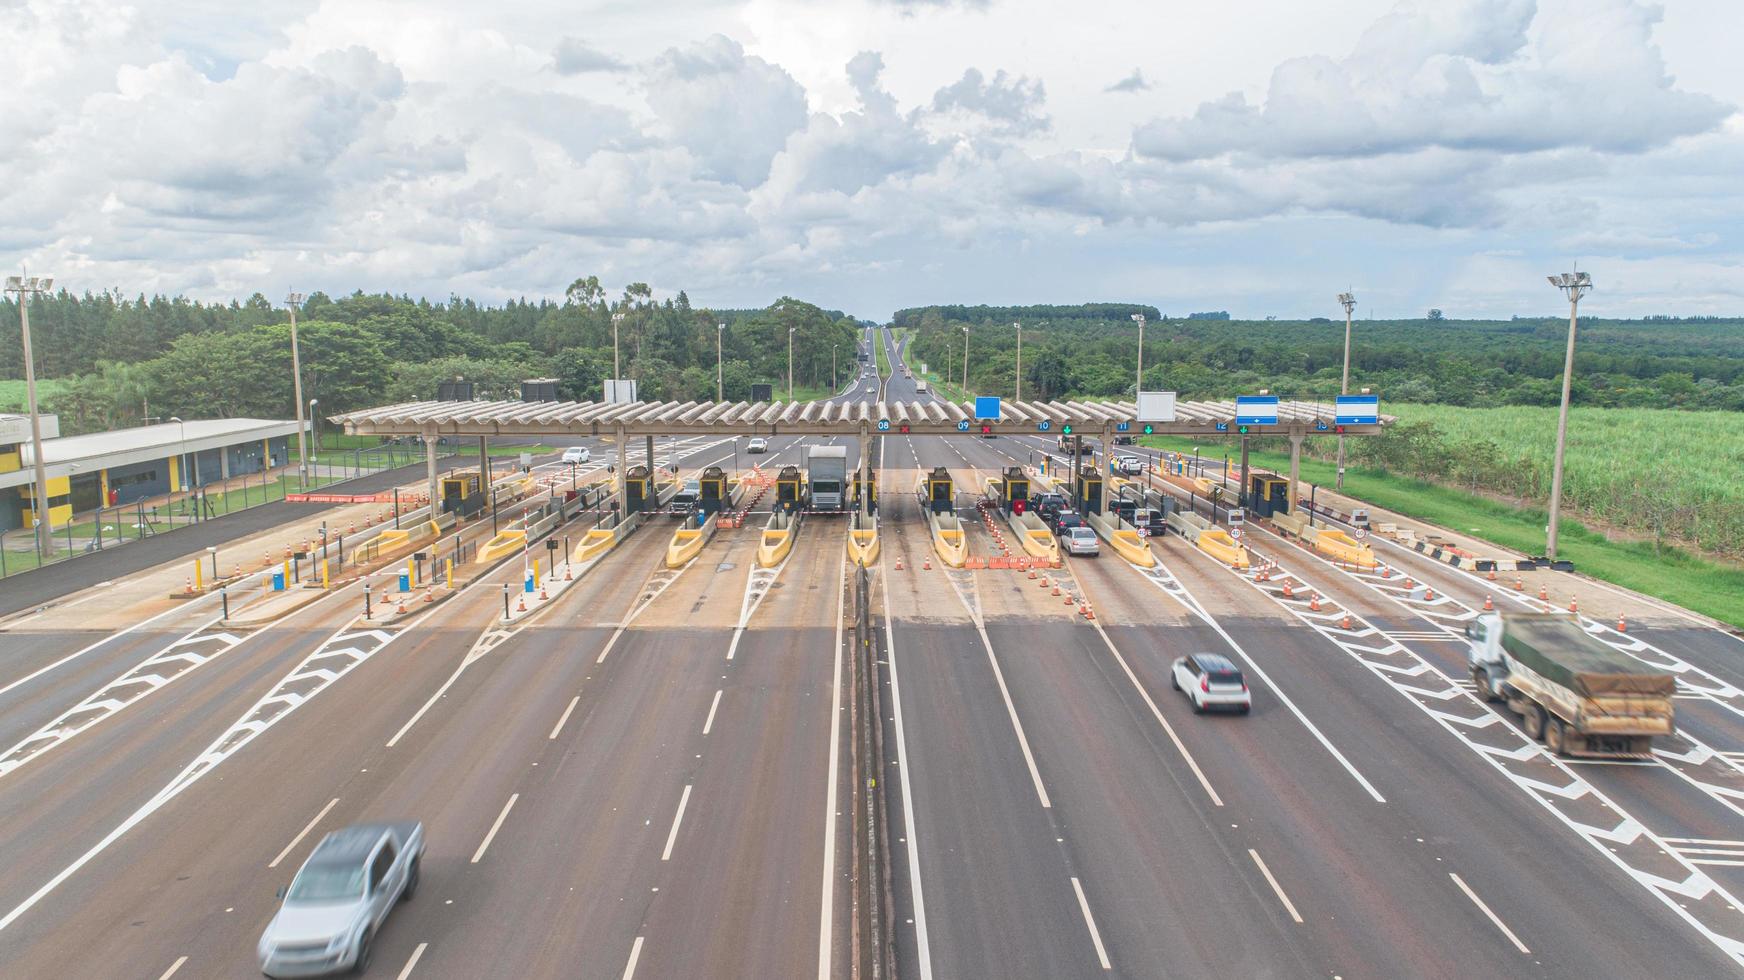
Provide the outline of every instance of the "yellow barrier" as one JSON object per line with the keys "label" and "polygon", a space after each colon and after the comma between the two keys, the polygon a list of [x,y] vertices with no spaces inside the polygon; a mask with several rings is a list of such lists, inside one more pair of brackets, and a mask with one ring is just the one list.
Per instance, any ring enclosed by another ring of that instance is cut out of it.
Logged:
{"label": "yellow barrier", "polygon": [[944,564],[953,567],[962,567],[967,559],[967,541],[959,519],[953,514],[930,514],[934,548]]}
{"label": "yellow barrier", "polygon": [[478,548],[477,561],[482,564],[487,564],[497,559],[526,547],[527,534],[526,530],[507,530],[501,532],[488,542]]}
{"label": "yellow barrier", "polygon": [[1018,540],[1028,555],[1050,563],[1059,561],[1058,544],[1053,534],[1033,512],[1020,515],[1008,514],[1007,521],[1017,533]]}
{"label": "yellow barrier", "polygon": [[1199,495],[1207,497],[1211,496],[1214,489],[1219,488],[1220,484],[1209,479],[1201,477],[1196,477],[1191,481],[1194,485]]}
{"label": "yellow barrier", "polygon": [[766,528],[762,532],[762,536],[757,555],[757,562],[760,567],[768,568],[777,565],[790,553],[793,543],[793,533],[791,528],[772,530]]}
{"label": "yellow barrier", "polygon": [[874,527],[867,529],[850,529],[848,533],[847,546],[849,560],[858,565],[869,566],[877,560],[880,549],[878,530]]}
{"label": "yellow barrier", "polygon": [[680,528],[675,531],[667,549],[666,564],[667,568],[678,568],[695,558],[714,531],[717,515],[711,515],[700,528]]}
{"label": "yellow barrier", "polygon": [[410,529],[395,529],[378,532],[375,541],[378,547],[378,554],[383,551],[392,551],[408,543],[411,533]]}
{"label": "yellow barrier", "polygon": [[584,563],[600,557],[613,548],[618,541],[618,537],[612,530],[595,528],[589,530],[574,555],[574,560],[578,563]]}
{"label": "yellow barrier", "polygon": [[1121,528],[1113,531],[1108,537],[1110,543],[1118,554],[1136,566],[1150,568],[1156,566],[1156,557],[1149,548],[1146,540],[1140,537],[1135,529]]}
{"label": "yellow barrier", "polygon": [[1340,561],[1364,568],[1375,568],[1377,563],[1371,547],[1356,541],[1341,531],[1330,529],[1324,529],[1314,538],[1313,545],[1316,549]]}
{"label": "yellow barrier", "polygon": [[1240,570],[1245,570],[1250,566],[1249,556],[1246,549],[1235,542],[1228,533],[1220,529],[1208,529],[1200,533],[1196,543],[1200,549],[1215,558]]}

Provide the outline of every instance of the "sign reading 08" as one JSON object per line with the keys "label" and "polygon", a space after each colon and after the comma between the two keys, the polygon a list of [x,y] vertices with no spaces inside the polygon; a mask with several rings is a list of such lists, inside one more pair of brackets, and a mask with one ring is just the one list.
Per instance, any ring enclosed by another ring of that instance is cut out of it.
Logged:
{"label": "sign reading 08", "polygon": [[877,427],[879,431],[889,431],[891,423],[888,419],[880,419],[877,423]]}

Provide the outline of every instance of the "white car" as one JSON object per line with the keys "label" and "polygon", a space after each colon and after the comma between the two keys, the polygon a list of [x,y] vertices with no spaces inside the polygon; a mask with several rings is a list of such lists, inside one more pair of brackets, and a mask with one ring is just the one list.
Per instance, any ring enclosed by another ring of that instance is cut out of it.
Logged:
{"label": "white car", "polygon": [[763,437],[753,437],[748,441],[746,449],[747,453],[765,453],[769,450],[767,440]]}
{"label": "white car", "polygon": [[1127,475],[1142,475],[1145,470],[1145,464],[1140,457],[1133,455],[1124,455],[1119,458],[1119,465],[1121,472]]}
{"label": "white car", "polygon": [[590,450],[584,447],[569,447],[564,450],[561,460],[562,464],[584,464],[590,462],[591,457]]}
{"label": "white car", "polygon": [[1251,694],[1240,669],[1224,656],[1213,653],[1194,653],[1174,661],[1171,676],[1171,687],[1184,693],[1196,711],[1201,713],[1214,708],[1229,708],[1246,715],[1251,709]]}
{"label": "white car", "polygon": [[1087,526],[1070,527],[1062,539],[1067,553],[1074,556],[1099,556],[1099,543],[1094,530]]}

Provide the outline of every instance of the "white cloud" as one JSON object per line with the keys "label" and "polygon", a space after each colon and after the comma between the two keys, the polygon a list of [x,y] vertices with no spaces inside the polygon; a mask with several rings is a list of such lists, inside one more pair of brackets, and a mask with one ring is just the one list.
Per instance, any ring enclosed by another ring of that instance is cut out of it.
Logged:
{"label": "white cloud", "polygon": [[648,68],[645,84],[649,104],[664,124],[670,139],[690,149],[706,167],[708,176],[753,188],[767,178],[770,161],[791,135],[806,125],[805,91],[785,71],[758,57],[746,55],[740,43],[718,34],[696,44],[668,50]]}
{"label": "white cloud", "polygon": [[1104,91],[1111,93],[1129,93],[1149,90],[1152,86],[1143,78],[1142,68],[1135,68],[1131,74],[1107,86]]}
{"label": "white cloud", "polygon": [[570,75],[590,72],[623,70],[626,66],[618,59],[595,49],[579,38],[565,36],[553,51],[553,66],[559,74]]}
{"label": "white cloud", "polygon": [[976,68],[971,67],[954,83],[937,91],[933,97],[932,108],[936,113],[958,113],[981,117],[992,124],[994,131],[1002,135],[1028,135],[1046,130],[1051,123],[1040,109],[1045,101],[1045,89],[1042,81],[1010,76],[1003,70],[998,70],[990,81]]}

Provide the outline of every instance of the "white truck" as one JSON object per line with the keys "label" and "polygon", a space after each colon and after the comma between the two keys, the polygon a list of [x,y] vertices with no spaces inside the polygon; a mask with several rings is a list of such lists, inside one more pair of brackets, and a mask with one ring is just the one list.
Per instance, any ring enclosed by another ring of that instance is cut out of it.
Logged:
{"label": "white truck", "polygon": [[415,821],[355,825],[328,834],[314,849],[287,889],[280,889],[281,907],[262,934],[257,950],[261,972],[268,977],[314,976],[349,970],[363,972],[369,962],[374,938],[398,901],[411,899],[417,887],[424,846],[423,825]]}
{"label": "white truck", "polygon": [[807,458],[807,478],[810,509],[820,511],[844,511],[847,474],[847,451],[845,446],[818,446],[810,449]]}
{"label": "white truck", "polygon": [[1572,615],[1510,612],[1481,614],[1467,624],[1468,664],[1479,697],[1504,704],[1521,718],[1525,734],[1544,743],[1556,755],[1625,758],[1645,757],[1651,754],[1651,738],[1673,734],[1675,678],[1612,648],[1587,633]]}
{"label": "white truck", "polygon": [[[923,394],[928,392],[928,382],[921,380],[915,380],[915,386],[916,392]],[[907,376],[907,372],[905,370],[905,376]]]}

